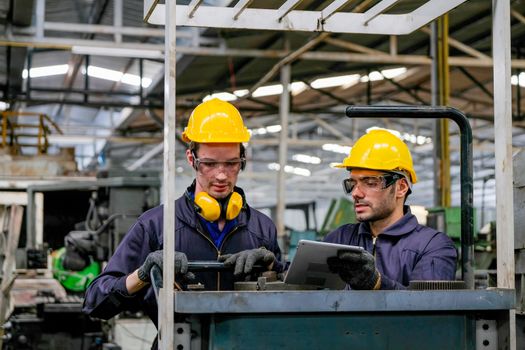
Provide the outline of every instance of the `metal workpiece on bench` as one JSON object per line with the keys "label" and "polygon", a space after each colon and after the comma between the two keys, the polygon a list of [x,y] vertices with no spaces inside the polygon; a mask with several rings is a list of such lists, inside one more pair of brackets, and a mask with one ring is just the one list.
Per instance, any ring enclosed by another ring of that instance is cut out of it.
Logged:
{"label": "metal workpiece on bench", "polygon": [[174,312],[184,314],[251,313],[306,313],[329,312],[390,312],[451,311],[455,312],[483,310],[506,310],[513,309],[515,304],[514,290],[500,289],[490,290],[420,291],[332,291],[328,290],[316,291],[271,291],[259,292],[251,291],[217,292],[208,291],[198,292],[176,292]]}

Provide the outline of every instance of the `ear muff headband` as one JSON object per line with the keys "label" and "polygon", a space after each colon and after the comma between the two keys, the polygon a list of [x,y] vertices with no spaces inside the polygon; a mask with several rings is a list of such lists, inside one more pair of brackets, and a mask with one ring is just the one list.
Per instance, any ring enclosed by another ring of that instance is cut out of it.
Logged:
{"label": "ear muff headband", "polygon": [[242,209],[244,203],[241,195],[237,192],[233,192],[226,198],[222,204],[205,192],[200,192],[195,195],[194,203],[198,214],[208,221],[212,222],[217,220],[223,215],[227,220],[231,220],[237,217]]}

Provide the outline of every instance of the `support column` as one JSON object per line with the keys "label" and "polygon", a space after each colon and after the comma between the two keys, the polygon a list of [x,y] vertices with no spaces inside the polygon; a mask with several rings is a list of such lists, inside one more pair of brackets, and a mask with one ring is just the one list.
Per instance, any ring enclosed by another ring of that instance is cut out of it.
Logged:
{"label": "support column", "polygon": [[175,1],[165,1],[165,53],[164,96],[164,156],[163,179],[163,225],[164,229],[163,240],[164,245],[163,256],[164,263],[163,274],[163,287],[160,291],[158,308],[159,326],[159,349],[174,350],[174,269],[175,235],[175,158],[176,123],[176,54],[175,50],[176,36],[176,6]]}
{"label": "support column", "polygon": [[[510,30],[511,26],[510,13],[510,2],[505,0],[493,0],[493,31],[492,35],[493,59],[494,108],[495,152],[496,208],[497,282],[497,287],[515,289],[514,228],[513,177],[512,152],[512,116],[511,73],[511,61]],[[509,310],[509,329],[499,336],[509,338],[509,349],[516,349],[516,315],[515,310]]]}
{"label": "support column", "polygon": [[281,79],[281,83],[283,87],[283,91],[281,95],[279,111],[280,115],[281,125],[279,152],[279,161],[280,167],[278,176],[277,193],[277,205],[276,222],[278,237],[281,238],[285,235],[284,215],[286,203],[286,178],[285,167],[287,163],[288,143],[288,123],[289,115],[290,93],[289,88],[291,77],[291,66],[287,64],[280,69]]}
{"label": "support column", "polygon": [[[449,54],[448,45],[448,15],[444,15],[436,21],[432,23],[432,30],[431,41],[433,58],[432,65],[432,105],[448,106],[449,102],[450,88],[449,81],[449,69],[448,58]],[[450,163],[449,134],[449,123],[448,119],[436,120],[434,142],[434,154],[437,161],[435,164],[435,173],[439,175],[435,181],[435,191],[434,202],[436,206],[440,206],[447,207],[451,205]]]}

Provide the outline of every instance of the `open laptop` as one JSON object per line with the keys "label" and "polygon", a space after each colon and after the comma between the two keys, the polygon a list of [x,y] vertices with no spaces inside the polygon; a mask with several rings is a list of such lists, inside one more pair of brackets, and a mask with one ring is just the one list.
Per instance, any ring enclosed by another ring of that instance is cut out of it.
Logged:
{"label": "open laptop", "polygon": [[328,257],[337,256],[338,251],[363,251],[362,247],[307,240],[300,240],[298,243],[297,251],[285,277],[284,282],[288,284],[309,285],[317,286],[320,288],[338,290],[345,288],[345,282],[336,274],[331,272],[326,262]]}

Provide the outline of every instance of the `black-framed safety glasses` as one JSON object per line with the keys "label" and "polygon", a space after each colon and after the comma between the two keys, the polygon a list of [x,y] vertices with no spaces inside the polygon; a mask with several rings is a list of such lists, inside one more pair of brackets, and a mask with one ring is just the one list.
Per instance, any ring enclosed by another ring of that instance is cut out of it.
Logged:
{"label": "black-framed safety glasses", "polygon": [[404,178],[404,176],[400,174],[396,173],[387,173],[382,175],[372,176],[364,176],[357,178],[352,178],[344,179],[342,183],[345,194],[350,195],[356,186],[359,186],[361,190],[365,191],[381,191],[389,187],[394,184],[398,180]]}

